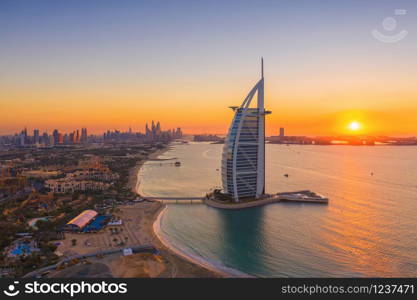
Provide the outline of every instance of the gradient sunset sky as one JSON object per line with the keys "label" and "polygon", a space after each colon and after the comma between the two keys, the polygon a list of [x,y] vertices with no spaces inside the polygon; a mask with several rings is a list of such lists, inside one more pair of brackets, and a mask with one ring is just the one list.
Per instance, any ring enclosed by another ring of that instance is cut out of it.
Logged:
{"label": "gradient sunset sky", "polygon": [[[167,1],[90,0],[86,1],[0,0],[0,134],[14,133],[23,127],[67,131],[82,127],[98,133],[108,129],[126,129],[131,125],[134,130],[143,131],[145,121],[160,120],[164,129],[180,126],[187,133],[225,133],[233,116],[229,105],[239,105],[260,76],[260,56],[265,59],[265,104],[272,114],[267,117],[267,135],[277,134],[279,127],[284,126],[288,135],[329,135],[347,133],[347,126],[352,120],[362,123],[361,133],[408,136],[417,134],[417,1],[278,1]],[[397,43],[384,43],[374,38],[371,33],[374,28],[386,35],[394,35],[406,29],[409,35]],[[397,28],[389,32],[383,28],[382,21],[387,17],[393,17],[398,21]],[[408,10],[406,15],[394,15],[395,8]]]}

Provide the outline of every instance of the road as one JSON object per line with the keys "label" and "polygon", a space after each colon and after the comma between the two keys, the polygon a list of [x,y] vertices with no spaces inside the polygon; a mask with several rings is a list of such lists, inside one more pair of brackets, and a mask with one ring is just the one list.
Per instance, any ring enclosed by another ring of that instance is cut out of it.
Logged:
{"label": "road", "polygon": [[[99,255],[107,255],[117,253],[123,254],[123,249],[110,249],[112,250],[99,251],[95,251],[91,253],[80,255],[76,255],[68,257],[62,260],[55,264],[41,268],[37,270],[30,272],[23,276],[23,278],[32,278],[37,276],[47,271],[53,270],[57,268],[60,264],[64,263],[69,262],[75,259],[82,259]],[[152,245],[143,245],[141,246],[131,246],[127,248],[131,248],[134,253],[147,252],[157,253],[159,251]]]}

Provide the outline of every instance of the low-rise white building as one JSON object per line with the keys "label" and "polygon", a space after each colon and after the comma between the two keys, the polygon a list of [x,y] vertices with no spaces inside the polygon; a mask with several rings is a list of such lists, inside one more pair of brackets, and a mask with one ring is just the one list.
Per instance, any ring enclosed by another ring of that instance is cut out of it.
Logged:
{"label": "low-rise white building", "polygon": [[111,182],[117,180],[119,177],[119,175],[111,172],[109,171],[105,171],[97,170],[91,169],[93,170],[78,170],[72,173],[67,174],[67,177],[76,179],[81,180],[95,180],[100,181]]}
{"label": "low-rise white building", "polygon": [[68,178],[64,178],[60,179],[53,179],[45,181],[45,186],[55,193],[63,193],[79,191],[102,191],[110,188],[111,184],[103,182],[87,180],[76,180]]}

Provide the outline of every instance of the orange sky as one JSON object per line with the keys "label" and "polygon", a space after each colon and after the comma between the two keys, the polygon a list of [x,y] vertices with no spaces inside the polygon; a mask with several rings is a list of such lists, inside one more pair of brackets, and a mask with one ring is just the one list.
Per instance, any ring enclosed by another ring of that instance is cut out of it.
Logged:
{"label": "orange sky", "polygon": [[[2,108],[5,112],[0,121],[0,134],[13,133],[25,126],[31,129],[35,128],[51,130],[57,128],[63,131],[71,131],[76,128],[87,127],[90,132],[100,133],[108,129],[127,129],[130,125],[136,131],[143,131],[145,121],[159,120],[165,129],[181,126],[186,133],[225,133],[234,114],[227,106],[240,104],[255,81],[258,73],[247,71],[248,75],[230,78],[230,86],[219,78],[207,83],[204,79],[164,81],[159,84],[146,80],[141,84],[127,82],[122,85],[118,82],[104,82],[95,86],[78,86],[58,81],[47,86],[28,86],[24,89],[8,87],[7,91],[0,92]],[[359,121],[363,125],[359,133],[364,134],[408,136],[417,134],[417,104],[413,99],[417,93],[414,88],[403,83],[395,89],[385,86],[371,90],[359,79],[351,79],[350,85],[339,83],[337,88],[328,88],[335,85],[334,79],[328,77],[298,82],[289,78],[283,80],[266,77],[266,108],[273,112],[267,118],[267,135],[277,134],[280,126],[285,127],[287,135],[332,135],[348,133],[347,126],[352,121]]]}
{"label": "orange sky", "polygon": [[159,4],[154,1],[134,1],[122,5],[118,2],[61,2],[51,1],[46,5],[25,5],[10,1],[0,12],[0,112],[0,134],[14,133],[26,126],[30,129],[71,131],[86,126],[91,133],[100,133],[108,129],[126,130],[131,126],[136,131],[143,131],[146,121],[159,120],[165,129],[181,126],[185,133],[226,133],[233,116],[228,106],[240,104],[260,76],[260,56],[265,58],[265,107],[273,112],[267,118],[266,128],[268,135],[278,134],[279,127],[285,127],[288,135],[327,135],[344,134],[350,121],[362,122],[361,134],[406,136],[417,135],[417,61],[416,57],[417,35],[411,34],[417,23],[411,14],[398,17],[398,29],[407,29],[411,33],[403,40],[392,45],[375,39],[370,33],[373,28],[381,29],[383,19],[393,13],[391,5],[380,3],[305,2],[302,6],[293,1],[248,2],[237,10],[232,2],[216,2],[190,3],[183,1]]}

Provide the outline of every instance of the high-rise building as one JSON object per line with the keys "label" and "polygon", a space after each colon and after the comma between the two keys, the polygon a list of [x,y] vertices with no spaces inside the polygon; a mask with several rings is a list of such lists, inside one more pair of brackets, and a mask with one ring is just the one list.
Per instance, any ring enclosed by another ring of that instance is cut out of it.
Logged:
{"label": "high-rise building", "polygon": [[82,128],[81,135],[81,141],[82,143],[86,143],[87,141],[87,136],[88,138],[87,132],[87,128]]}
{"label": "high-rise building", "polygon": [[[231,107],[235,113],[234,117],[225,140],[222,158],[222,178],[223,192],[231,197],[236,203],[242,198],[258,198],[265,193],[265,115],[272,112],[264,110],[264,90],[263,59],[261,65],[261,78],[252,89],[244,100],[240,107],[236,106]],[[257,108],[249,107],[255,94],[257,94]]]}
{"label": "high-rise building", "polygon": [[25,127],[22,131],[20,137],[20,146],[24,146],[28,143],[28,139],[27,128]]}
{"label": "high-rise building", "polygon": [[53,132],[53,138],[54,142],[51,144],[58,144],[59,138],[59,133],[57,129],[56,128]]}
{"label": "high-rise building", "polygon": [[55,144],[55,139],[53,135],[52,135],[50,136],[49,137],[49,143],[47,143],[51,146],[54,146]]}
{"label": "high-rise building", "polygon": [[21,147],[25,146],[26,140],[24,133],[22,132],[19,136],[19,146],[21,146]]}
{"label": "high-rise building", "polygon": [[180,127],[178,127],[175,133],[175,138],[182,138],[183,135]]}
{"label": "high-rise building", "polygon": [[35,144],[39,144],[40,142],[39,130],[38,129],[34,129],[33,138],[34,136],[33,143]]}
{"label": "high-rise building", "polygon": [[145,132],[146,137],[147,137],[151,136],[151,130],[149,128],[148,123],[146,123]]}
{"label": "high-rise building", "polygon": [[282,138],[285,136],[285,130],[282,126],[279,130],[279,137]]}
{"label": "high-rise building", "polygon": [[69,134],[69,143],[74,144],[76,143],[76,137],[75,132],[73,132]]}

